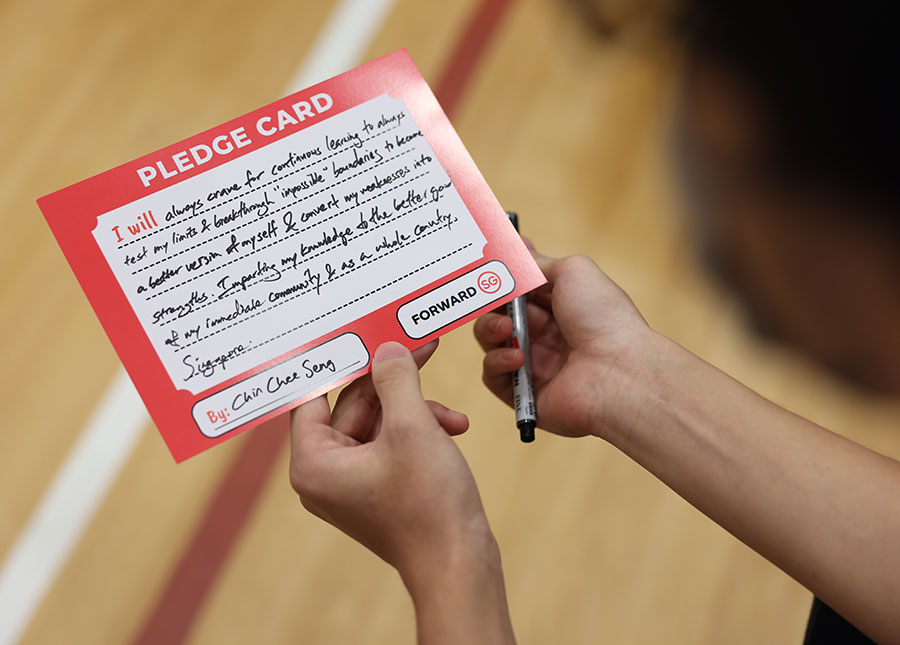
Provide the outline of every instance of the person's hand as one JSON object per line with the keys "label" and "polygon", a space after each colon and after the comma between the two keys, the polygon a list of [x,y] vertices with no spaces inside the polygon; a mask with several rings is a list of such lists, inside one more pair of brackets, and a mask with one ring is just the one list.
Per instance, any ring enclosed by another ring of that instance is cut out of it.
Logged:
{"label": "person's hand", "polygon": [[411,355],[404,346],[390,341],[376,349],[371,376],[357,380],[341,393],[332,412],[324,395],[297,408],[292,415],[290,479],[304,507],[352,537],[397,568],[412,597],[416,611],[419,642],[430,644],[456,643],[483,644],[514,643],[497,544],[491,532],[472,473],[452,438],[468,428],[468,418],[437,403],[423,401],[417,369],[434,353],[436,341]]}
{"label": "person's hand", "polygon": [[[555,259],[534,252],[534,256],[549,282],[528,296],[527,309],[533,379],[539,427],[554,433],[567,436],[604,435],[612,421],[608,405],[623,389],[632,385],[618,370],[640,350],[650,329],[628,296],[598,268],[590,258],[577,256]],[[483,364],[483,380],[487,387],[504,402],[512,406],[513,396],[511,373],[525,363],[522,349],[506,347],[512,331],[512,319],[494,311],[481,317],[474,325],[474,335],[486,353]]]}
{"label": "person's hand", "polygon": [[466,416],[422,397],[417,367],[425,363],[437,347],[435,341],[412,354],[398,342],[383,344],[374,354],[371,375],[361,378],[343,390],[332,412],[324,395],[295,409],[292,416],[290,479],[304,507],[369,548],[404,574],[420,568],[420,559],[440,559],[456,543],[467,543],[470,534],[490,533],[472,473],[450,435],[457,435],[469,428]]}

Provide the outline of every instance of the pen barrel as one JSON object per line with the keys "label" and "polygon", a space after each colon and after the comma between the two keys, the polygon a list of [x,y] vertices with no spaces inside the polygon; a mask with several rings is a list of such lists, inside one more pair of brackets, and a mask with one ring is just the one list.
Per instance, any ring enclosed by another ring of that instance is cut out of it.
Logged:
{"label": "pen barrel", "polygon": [[524,297],[518,297],[507,304],[507,312],[513,322],[513,331],[511,339],[511,346],[521,348],[524,353],[525,359],[524,365],[513,373],[514,406],[517,426],[524,431],[523,426],[528,428],[533,438],[533,430],[537,420],[536,415],[536,405],[533,391],[530,352],[530,346]]}

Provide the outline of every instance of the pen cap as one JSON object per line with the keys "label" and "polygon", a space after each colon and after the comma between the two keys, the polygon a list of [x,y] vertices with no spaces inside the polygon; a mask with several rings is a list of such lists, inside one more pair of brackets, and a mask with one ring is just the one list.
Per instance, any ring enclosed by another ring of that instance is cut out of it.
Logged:
{"label": "pen cap", "polygon": [[517,426],[520,432],[520,438],[522,443],[530,443],[534,441],[535,435],[536,421],[529,419],[517,422]]}

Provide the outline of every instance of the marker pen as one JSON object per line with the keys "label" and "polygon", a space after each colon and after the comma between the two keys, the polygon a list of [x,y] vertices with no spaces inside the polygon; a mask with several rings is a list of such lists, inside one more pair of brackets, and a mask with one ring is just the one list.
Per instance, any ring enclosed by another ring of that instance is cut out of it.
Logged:
{"label": "marker pen", "polygon": [[[525,356],[524,365],[513,373],[514,404],[516,424],[520,432],[521,442],[528,443],[534,441],[536,424],[536,405],[533,391],[529,340],[526,311],[526,301],[524,296],[520,296],[507,303],[507,313],[513,321],[513,330],[511,340],[511,346],[521,348]],[[515,212],[506,212],[517,232],[518,230],[518,218]]]}

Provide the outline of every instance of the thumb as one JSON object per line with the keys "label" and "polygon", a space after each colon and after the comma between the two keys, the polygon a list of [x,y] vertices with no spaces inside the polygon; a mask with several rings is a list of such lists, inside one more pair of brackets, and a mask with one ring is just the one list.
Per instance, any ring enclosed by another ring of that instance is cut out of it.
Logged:
{"label": "thumb", "polygon": [[372,365],[372,383],[382,406],[383,426],[394,427],[398,422],[412,418],[421,417],[424,412],[430,414],[421,392],[417,365],[408,349],[399,342],[388,342],[379,346],[374,355]]}
{"label": "thumb", "polygon": [[532,250],[532,256],[535,261],[549,282],[552,283],[556,281],[558,270],[558,259],[543,254],[535,250]]}

